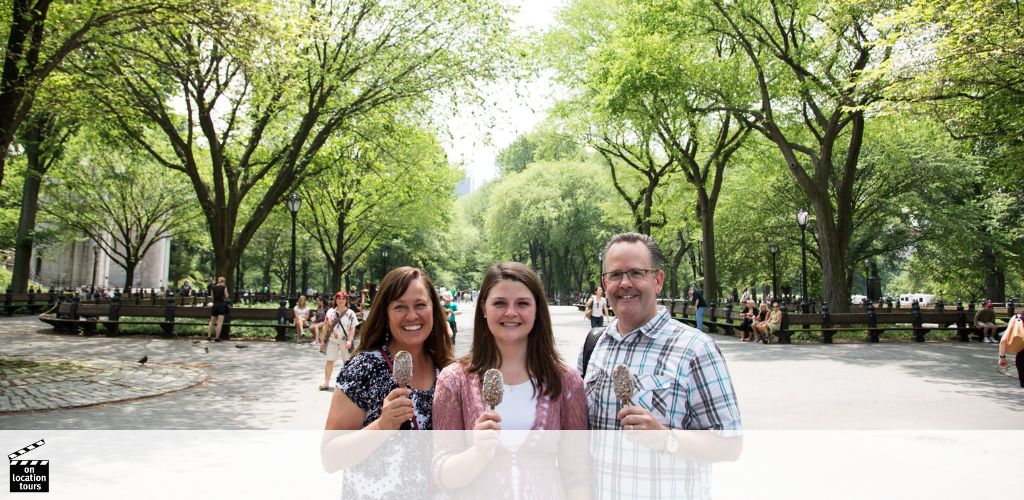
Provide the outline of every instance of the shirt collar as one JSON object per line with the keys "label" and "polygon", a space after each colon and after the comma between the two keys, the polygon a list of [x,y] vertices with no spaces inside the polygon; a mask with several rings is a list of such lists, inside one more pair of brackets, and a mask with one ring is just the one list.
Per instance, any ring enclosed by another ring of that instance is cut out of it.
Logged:
{"label": "shirt collar", "polygon": [[608,333],[620,341],[638,332],[653,340],[657,338],[663,329],[663,327],[670,319],[667,308],[660,305],[656,307],[656,313],[653,318],[639,327],[625,334],[621,334],[617,329],[618,317],[614,318],[609,324],[608,329]]}

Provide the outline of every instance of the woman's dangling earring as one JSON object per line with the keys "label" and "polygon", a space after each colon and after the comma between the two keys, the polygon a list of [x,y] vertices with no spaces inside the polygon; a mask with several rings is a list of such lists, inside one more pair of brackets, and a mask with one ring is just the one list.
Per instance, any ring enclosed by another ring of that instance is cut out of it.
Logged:
{"label": "woman's dangling earring", "polygon": [[390,329],[388,325],[385,325],[385,346],[389,345],[390,341]]}

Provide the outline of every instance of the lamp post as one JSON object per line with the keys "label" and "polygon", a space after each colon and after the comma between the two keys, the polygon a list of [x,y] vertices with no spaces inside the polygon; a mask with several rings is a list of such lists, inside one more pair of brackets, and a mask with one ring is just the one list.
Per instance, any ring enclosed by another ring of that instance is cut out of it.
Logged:
{"label": "lamp post", "polygon": [[387,265],[388,249],[386,248],[385,247],[382,251],[383,263],[383,267],[381,280],[383,280],[383,276],[387,274],[388,269]]}
{"label": "lamp post", "polygon": [[803,208],[797,210],[796,218],[801,230],[802,270],[802,296],[801,301],[802,311],[806,313],[808,308],[807,293],[807,277],[806,254],[806,228],[809,216],[809,212]]}
{"label": "lamp post", "polygon": [[94,264],[92,272],[91,287],[94,292],[96,285],[96,279],[98,264],[100,250],[98,246],[94,246],[93,250],[94,252]]}
{"label": "lamp post", "polygon": [[870,279],[870,260],[865,259],[863,263],[864,264],[865,278],[865,296],[869,302],[873,300],[871,292]]}
{"label": "lamp post", "polygon": [[243,280],[242,278],[243,274],[242,269],[242,259],[239,255],[238,261],[236,265],[235,279],[233,285],[233,289],[240,290],[244,288]]}
{"label": "lamp post", "polygon": [[777,270],[776,261],[778,249],[777,245],[774,243],[769,244],[769,249],[772,259],[772,283],[771,287],[772,293],[772,301],[778,300],[777,289],[776,291],[777,281]]}
{"label": "lamp post", "polygon": [[295,292],[296,278],[296,217],[301,205],[301,199],[297,193],[292,193],[287,200],[287,207],[291,214],[292,218],[291,251],[289,265],[289,307],[294,309],[297,299]]}

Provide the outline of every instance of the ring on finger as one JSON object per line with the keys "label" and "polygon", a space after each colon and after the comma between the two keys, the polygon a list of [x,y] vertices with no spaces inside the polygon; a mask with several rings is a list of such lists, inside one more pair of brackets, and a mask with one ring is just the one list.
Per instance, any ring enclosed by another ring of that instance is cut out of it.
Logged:
{"label": "ring on finger", "polygon": [[626,428],[629,432],[630,431],[634,430],[634,426],[632,425],[627,425]]}

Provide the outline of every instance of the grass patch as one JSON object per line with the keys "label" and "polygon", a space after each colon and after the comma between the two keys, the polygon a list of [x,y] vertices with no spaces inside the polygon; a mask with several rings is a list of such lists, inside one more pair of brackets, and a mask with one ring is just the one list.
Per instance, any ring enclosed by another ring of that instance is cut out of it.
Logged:
{"label": "grass patch", "polygon": [[40,372],[67,373],[80,369],[83,366],[72,361],[64,360],[55,361],[45,360],[33,360],[17,358],[0,358],[0,380],[9,380],[16,379],[18,375],[22,376],[36,374]]}
{"label": "grass patch", "polygon": [[[11,285],[12,279],[12,272],[7,270],[5,266],[0,266],[0,292],[6,292],[6,289]],[[27,287],[30,288],[35,288],[38,290],[48,290],[41,284],[31,280],[29,280]]]}
{"label": "grass patch", "polygon": [[[833,343],[863,343],[868,342],[868,333],[866,329],[862,331],[850,331],[836,332],[833,338]],[[948,329],[931,329],[925,336],[925,340],[929,342],[950,342],[959,340],[959,335],[956,330]],[[897,331],[884,331],[879,338],[882,343],[891,342],[914,342],[913,331],[899,330]],[[794,343],[819,343],[823,340],[820,332],[796,332],[790,337]]]}
{"label": "grass patch", "polygon": [[[209,329],[205,326],[195,325],[184,325],[176,324],[174,330],[175,334],[171,336],[165,334],[161,325],[153,324],[127,324],[119,326],[118,336],[131,335],[162,337],[206,337]],[[232,326],[231,331],[231,337],[236,338],[272,340],[277,336],[276,324],[272,322],[267,322],[268,327]],[[123,317],[124,321],[153,321],[154,318]],[[288,336],[294,338],[294,327],[288,326]],[[102,326],[97,326],[97,333],[102,334],[108,333]]]}

